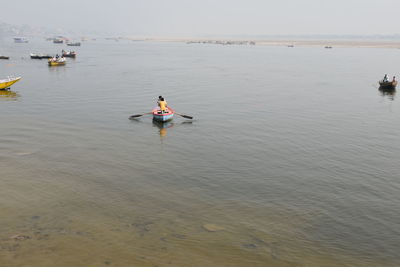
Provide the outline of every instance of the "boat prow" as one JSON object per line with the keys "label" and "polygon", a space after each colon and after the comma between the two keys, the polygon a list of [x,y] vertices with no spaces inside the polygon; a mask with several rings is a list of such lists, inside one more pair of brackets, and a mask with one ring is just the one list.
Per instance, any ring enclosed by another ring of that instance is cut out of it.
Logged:
{"label": "boat prow", "polygon": [[160,109],[161,108],[155,108],[152,110],[153,118],[155,121],[162,122],[166,122],[172,120],[175,112],[174,111],[174,110],[168,107],[163,113]]}
{"label": "boat prow", "polygon": [[0,80],[0,90],[4,90],[9,88],[10,86],[19,81],[22,77],[8,77],[8,78]]}

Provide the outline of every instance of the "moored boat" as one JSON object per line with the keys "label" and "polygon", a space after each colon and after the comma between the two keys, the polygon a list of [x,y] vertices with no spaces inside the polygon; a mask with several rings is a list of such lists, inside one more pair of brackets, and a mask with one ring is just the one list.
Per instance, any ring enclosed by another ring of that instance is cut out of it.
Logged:
{"label": "moored boat", "polygon": [[66,44],[68,45],[66,46],[79,46],[82,44],[79,42],[71,42]]}
{"label": "moored boat", "polygon": [[63,50],[62,52],[62,56],[65,57],[75,58],[76,56],[76,52],[72,51],[70,51],[68,52]]}
{"label": "moored boat", "polygon": [[0,90],[4,90],[9,88],[12,85],[17,82],[22,78],[20,77],[8,77],[5,79],[1,79],[0,82]]}
{"label": "moored boat", "polygon": [[48,65],[51,66],[58,66],[65,65],[66,63],[66,59],[63,57],[59,57],[61,58],[52,58],[48,59]]}
{"label": "moored boat", "polygon": [[13,38],[15,43],[28,43],[28,39],[24,37],[15,37]]}
{"label": "moored boat", "polygon": [[380,88],[383,89],[395,89],[397,85],[397,81],[396,80],[390,81],[386,81],[383,80],[379,81]]}
{"label": "moored boat", "polygon": [[172,120],[175,112],[171,108],[167,107],[165,111],[163,113],[159,107],[152,109],[153,118],[155,121],[162,122],[166,122]]}
{"label": "moored boat", "polygon": [[53,41],[53,43],[57,44],[61,44],[65,41],[63,39],[59,38],[54,38]]}
{"label": "moored boat", "polygon": [[32,59],[48,59],[53,57],[51,55],[39,54],[30,53],[31,60]]}
{"label": "moored boat", "polygon": [[4,56],[0,55],[0,59],[4,59],[8,60],[10,58],[8,56]]}

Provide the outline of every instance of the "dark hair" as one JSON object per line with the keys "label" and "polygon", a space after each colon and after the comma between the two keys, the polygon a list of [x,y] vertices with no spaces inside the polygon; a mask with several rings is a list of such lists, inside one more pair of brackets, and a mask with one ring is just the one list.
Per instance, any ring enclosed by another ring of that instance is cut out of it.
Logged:
{"label": "dark hair", "polygon": [[157,98],[161,99],[163,97],[161,95]]}
{"label": "dark hair", "polygon": [[162,97],[159,99],[162,101],[164,101],[164,98]]}

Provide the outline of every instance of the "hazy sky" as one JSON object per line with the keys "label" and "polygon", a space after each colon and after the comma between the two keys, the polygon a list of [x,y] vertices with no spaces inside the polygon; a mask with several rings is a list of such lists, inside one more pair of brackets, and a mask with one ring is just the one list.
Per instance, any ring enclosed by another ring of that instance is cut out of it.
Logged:
{"label": "hazy sky", "polygon": [[34,26],[44,26],[77,30],[104,30],[110,32],[140,35],[177,36],[219,35],[217,34],[234,35],[246,34],[253,35],[286,34],[387,34],[400,33],[400,0],[62,0],[0,0],[1,13],[0,21],[12,24],[28,24]]}

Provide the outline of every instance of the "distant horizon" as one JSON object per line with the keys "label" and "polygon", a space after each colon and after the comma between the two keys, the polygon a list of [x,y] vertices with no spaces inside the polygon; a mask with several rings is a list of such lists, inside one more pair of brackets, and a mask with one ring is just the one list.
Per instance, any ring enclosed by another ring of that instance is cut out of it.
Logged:
{"label": "distant horizon", "polygon": [[[133,0],[121,0],[110,2],[90,0],[70,0],[67,5],[60,1],[49,0],[25,1],[22,7],[20,1],[0,0],[0,5],[7,7],[7,12],[2,13],[1,20],[11,24],[44,29],[51,28],[59,32],[67,31],[73,33],[77,33],[109,35],[164,36],[178,37],[187,36],[270,36],[314,36],[318,35],[339,36],[343,35],[372,36],[378,35],[387,36],[397,35],[400,18],[397,13],[400,8],[400,0],[340,0],[334,1],[304,0],[300,1],[292,0],[275,1],[271,0],[220,0],[216,1],[208,0],[149,0],[145,1]],[[59,10],[64,6],[68,8],[64,11]]]}
{"label": "distant horizon", "polygon": [[[4,25],[17,28],[20,32],[24,28],[31,28],[33,32],[27,32],[23,35],[29,36],[53,37],[59,35],[63,35],[67,36],[72,35],[78,36],[83,36],[87,35],[95,37],[120,37],[125,38],[129,37],[153,38],[187,39],[191,38],[195,39],[206,38],[220,38],[224,39],[229,38],[256,39],[260,39],[264,38],[269,39],[274,38],[281,39],[285,38],[304,39],[318,39],[325,40],[330,39],[334,40],[337,39],[341,40],[346,39],[352,39],[395,40],[400,39],[400,33],[386,34],[377,33],[373,34],[352,34],[348,33],[338,34],[318,33],[300,34],[291,34],[287,33],[275,34],[264,33],[256,34],[241,33],[233,34],[225,33],[213,34],[209,33],[193,35],[185,34],[144,34],[122,33],[114,33],[95,31],[74,31],[70,29],[54,29],[42,27],[35,27],[28,24],[11,24],[0,20],[0,38],[1,36],[1,26]],[[13,37],[20,36],[22,34],[10,33],[5,33],[4,37]],[[38,33],[39,29],[44,32]]]}

